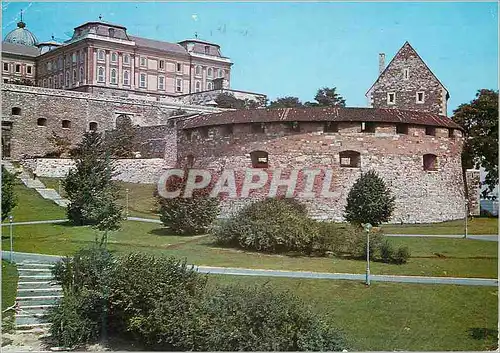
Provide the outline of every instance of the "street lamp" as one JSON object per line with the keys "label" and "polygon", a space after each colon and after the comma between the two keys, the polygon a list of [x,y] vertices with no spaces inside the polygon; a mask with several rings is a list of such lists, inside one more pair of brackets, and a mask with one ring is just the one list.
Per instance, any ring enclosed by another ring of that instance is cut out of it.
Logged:
{"label": "street lamp", "polygon": [[465,203],[465,233],[464,238],[467,238],[468,232],[468,214],[469,216],[468,207],[468,201],[466,198]]}
{"label": "street lamp", "polygon": [[9,215],[9,219],[10,237],[10,260],[11,264],[13,260],[13,228],[12,230],[13,224],[13,216],[11,215]]}
{"label": "street lamp", "polygon": [[364,229],[367,235],[367,258],[366,277],[366,285],[370,286],[370,241],[369,234],[372,227],[373,226],[369,223],[367,223],[363,225],[364,227]]}
{"label": "street lamp", "polygon": [[126,193],[126,218],[130,217],[129,216],[129,189],[127,188],[125,189]]}

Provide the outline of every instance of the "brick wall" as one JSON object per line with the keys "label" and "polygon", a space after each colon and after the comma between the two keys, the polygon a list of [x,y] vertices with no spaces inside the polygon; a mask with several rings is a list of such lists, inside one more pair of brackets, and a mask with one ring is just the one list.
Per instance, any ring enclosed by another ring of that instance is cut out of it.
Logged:
{"label": "brick wall", "polygon": [[[396,197],[396,208],[391,221],[410,223],[433,222],[462,218],[464,214],[464,193],[460,154],[463,142],[459,134],[449,138],[447,128],[436,128],[436,136],[425,135],[425,126],[410,125],[407,135],[395,134],[396,126],[389,124],[378,124],[374,133],[360,133],[360,123],[344,122],[339,125],[339,133],[323,133],[323,123],[317,122],[300,123],[300,132],[290,132],[287,123],[266,123],[266,133],[252,133],[251,124],[238,124],[234,125],[232,134],[228,134],[222,126],[211,126],[208,131],[208,138],[203,138],[199,128],[193,129],[191,142],[183,131],[178,132],[178,157],[181,162],[186,161],[188,155],[194,156],[194,167],[206,167],[218,170],[225,168],[251,168],[250,151],[263,150],[269,152],[269,169],[314,168],[331,169],[333,174],[331,189],[337,196],[330,198],[318,198],[307,201],[311,216],[341,221],[348,191],[361,173],[373,169],[384,179]],[[361,154],[361,168],[340,167],[339,151],[354,150]],[[423,154],[434,154],[438,156],[438,171],[423,171]],[[247,203],[249,199],[223,201],[223,212],[227,214]],[[263,193],[256,192],[253,197],[263,197]],[[320,187],[321,180],[317,179],[315,187]]]}

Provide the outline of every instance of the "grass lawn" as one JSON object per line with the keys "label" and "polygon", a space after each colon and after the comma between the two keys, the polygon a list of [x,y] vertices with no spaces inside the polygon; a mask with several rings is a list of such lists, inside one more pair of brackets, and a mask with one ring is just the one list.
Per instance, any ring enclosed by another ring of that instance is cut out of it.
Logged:
{"label": "grass lawn", "polygon": [[33,189],[30,189],[24,186],[20,180],[17,180],[14,189],[15,194],[17,198],[17,204],[12,213],[14,222],[41,220],[45,220],[62,219],[66,218],[66,213],[65,209],[57,205],[52,201],[44,199]]}
{"label": "grass lawn", "polygon": [[[449,234],[460,235],[465,234],[465,225],[464,220],[455,220],[440,223],[420,224],[392,225],[383,225],[382,228],[385,233],[390,234],[421,234],[426,235],[430,234],[443,235],[451,235]],[[468,234],[475,235],[473,234],[480,235],[487,234],[496,235],[499,233],[498,224],[498,218],[491,218],[481,217],[479,218],[474,218],[468,221]]]}
{"label": "grass lawn", "polygon": [[343,329],[354,351],[375,351],[412,350],[426,351],[451,350],[493,350],[496,346],[496,335],[498,316],[498,289],[490,287],[457,286],[449,285],[427,285],[392,283],[376,283],[369,287],[359,283],[348,281],[338,281],[235,276],[211,276],[211,283],[240,283],[245,285],[266,284],[282,290],[288,290],[303,298],[313,309],[326,316],[334,325]]}
{"label": "grass lawn", "polygon": [[[1,274],[2,280],[1,299],[1,303],[2,311],[14,305],[17,292],[18,274],[17,267],[13,264],[7,261],[2,261],[2,270]],[[10,310],[2,314],[2,332],[8,332],[13,331],[14,327],[14,310]]]}

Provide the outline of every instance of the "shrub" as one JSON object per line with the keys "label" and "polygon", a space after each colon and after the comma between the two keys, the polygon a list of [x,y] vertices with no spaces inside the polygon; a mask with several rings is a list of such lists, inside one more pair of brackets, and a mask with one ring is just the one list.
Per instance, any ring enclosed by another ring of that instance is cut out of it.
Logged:
{"label": "shrub", "polygon": [[380,256],[382,261],[386,263],[388,263],[392,261],[394,254],[394,250],[392,246],[389,241],[386,239],[381,243],[380,248]]}
{"label": "shrub", "polygon": [[378,225],[389,220],[394,209],[394,199],[389,188],[387,188],[382,178],[381,179],[375,171],[370,171],[362,174],[352,187],[347,198],[347,204],[345,210],[345,219],[350,223],[359,225],[365,223],[370,223],[374,226]]}
{"label": "shrub", "polygon": [[270,198],[255,202],[243,208],[235,215],[221,222],[213,229],[213,234],[219,243],[259,251],[272,253],[297,252],[306,254],[319,253],[325,253],[328,249],[324,247],[324,243],[321,239],[318,227],[314,221],[308,218],[303,212],[304,208],[296,201],[292,202],[277,198]]}
{"label": "shrub", "polygon": [[399,247],[394,254],[392,259],[393,263],[398,264],[403,264],[407,263],[407,262],[410,257],[410,253],[409,248],[405,246],[406,247]]}
{"label": "shrub", "polygon": [[170,178],[166,189],[171,191],[179,189],[181,190],[180,196],[173,198],[163,198],[158,196],[160,219],[164,225],[169,227],[175,233],[180,235],[193,234],[201,234],[206,232],[219,214],[219,203],[218,199],[209,197],[209,188],[195,190],[192,197],[186,198],[182,197],[184,190],[186,186],[185,179],[177,178]]}
{"label": "shrub", "polygon": [[3,165],[1,168],[2,177],[1,196],[1,217],[2,221],[6,219],[9,215],[12,210],[17,204],[17,199],[15,195],[14,189],[15,181],[15,175],[8,172]]}

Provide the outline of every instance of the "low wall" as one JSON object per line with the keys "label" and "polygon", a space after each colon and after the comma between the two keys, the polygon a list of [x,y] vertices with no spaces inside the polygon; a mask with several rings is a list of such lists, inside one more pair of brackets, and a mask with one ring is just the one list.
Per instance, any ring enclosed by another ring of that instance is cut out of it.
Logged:
{"label": "low wall", "polygon": [[[165,169],[171,167],[161,158],[154,158],[150,159],[118,159],[114,160],[115,167],[115,171],[113,176],[113,180],[135,183],[156,183]],[[48,177],[61,178],[65,177],[74,166],[74,161],[70,159],[37,158],[39,159],[26,159],[21,162],[24,167],[31,170],[39,177]]]}

